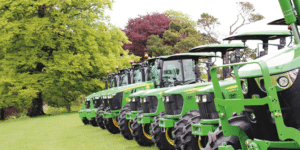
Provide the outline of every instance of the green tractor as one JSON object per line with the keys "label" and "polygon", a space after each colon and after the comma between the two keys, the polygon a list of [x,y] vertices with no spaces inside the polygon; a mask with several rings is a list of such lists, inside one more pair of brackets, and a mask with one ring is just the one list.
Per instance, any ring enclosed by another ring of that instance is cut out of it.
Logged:
{"label": "green tractor", "polygon": [[[164,111],[163,103],[161,100],[161,93],[166,90],[172,87],[182,85],[192,84],[200,81],[200,74],[198,66],[199,59],[208,58],[214,57],[214,55],[205,53],[202,54],[198,53],[183,53],[179,54],[176,54],[164,57],[157,61],[157,68],[161,71],[155,71],[157,77],[158,75],[159,85],[156,89],[143,90],[132,94],[129,96],[130,108],[125,111],[126,115],[126,121],[124,121],[124,125],[128,126],[125,131],[120,127],[121,133],[131,134],[137,143],[142,146],[149,146],[153,145],[150,132],[151,128],[151,124],[153,121],[154,116],[157,116],[159,112]],[[183,68],[187,66],[193,66],[189,68]],[[147,78],[152,78],[151,74]]]}
{"label": "green tractor", "polygon": [[[106,102],[107,100],[108,107],[104,108],[100,111],[99,110],[99,115],[104,117],[103,123],[105,127],[110,133],[115,134],[120,132],[119,127],[120,118],[119,120],[119,114],[122,115],[122,108],[129,108],[129,104],[128,103],[129,101],[128,96],[133,93],[138,92],[136,91],[147,89],[151,89],[155,87],[157,83],[156,83],[154,79],[149,80],[145,80],[147,75],[147,72],[145,72],[145,68],[152,67],[153,63],[157,58],[152,58],[145,61],[147,62],[139,64],[133,66],[133,74],[132,78],[133,84],[118,88],[115,89],[107,93],[107,97]],[[128,135],[129,140],[131,135]]]}
{"label": "green tractor", "polygon": [[[91,114],[93,114],[91,110],[92,108],[92,110],[101,102],[97,102],[100,100],[95,100],[93,99],[95,95],[99,94],[101,92],[106,91],[104,90],[102,91],[100,91],[96,93],[94,93],[86,97],[85,96],[85,101],[82,102],[82,108],[83,109],[79,110],[79,115],[82,121],[85,125],[91,122],[91,123],[93,126],[97,126],[96,120],[95,122]],[[102,81],[106,83],[107,86],[107,81],[105,77],[101,79],[103,80]],[[108,89],[107,87],[106,85],[106,89]],[[98,103],[95,105],[93,104]]]}
{"label": "green tractor", "polygon": [[[285,17],[286,24],[290,26],[293,34],[295,45],[281,49],[281,50],[267,57],[262,57],[252,62],[235,64],[226,66],[233,67],[236,81],[238,84],[239,96],[233,99],[223,98],[218,79],[216,76],[216,68],[212,68],[211,72],[215,98],[214,99],[216,110],[219,115],[221,124],[214,132],[209,135],[209,142],[204,149],[214,149],[227,150],[240,149],[244,150],[251,149],[259,150],[276,149],[300,149],[300,110],[299,99],[300,81],[298,72],[300,65],[299,58],[300,60],[300,38],[297,25],[300,24],[295,13],[300,14],[300,0],[293,0],[292,4],[290,0],[279,0],[280,5]],[[243,84],[246,80],[248,84]],[[235,111],[234,115],[230,114]],[[241,65],[243,66],[238,70]],[[242,92],[244,89],[245,93]]]}
{"label": "green tractor", "polygon": [[[197,116],[200,114],[197,110],[198,106],[195,100],[195,91],[200,89],[204,89],[208,86],[213,84],[210,82],[203,83],[199,83],[188,85],[175,87],[165,91],[162,94],[162,100],[165,111],[159,113],[158,116],[155,116],[152,124],[151,125],[152,130],[151,131],[152,139],[155,143],[156,147],[160,149],[180,149],[181,145],[180,136],[184,126],[187,122],[193,116]],[[247,47],[246,45],[242,44],[215,44],[213,45],[209,45],[199,46],[194,48],[189,51],[192,52],[221,52],[223,59],[227,51],[237,51],[236,54],[239,55],[238,51]],[[208,69],[212,66],[212,62],[209,60]],[[223,71],[224,77],[226,73],[227,73],[225,69]],[[236,84],[233,81],[228,86]],[[184,68],[191,68],[189,65]],[[208,79],[210,79],[210,75],[208,73]],[[197,51],[193,50],[197,49]]]}
{"label": "green tractor", "polygon": [[[215,106],[213,101],[214,97],[214,89],[212,85],[207,87],[196,91],[196,100],[195,100],[198,104],[200,115],[191,117],[191,119],[185,124],[181,133],[180,141],[181,145],[181,149],[187,149],[196,150],[207,144],[208,140],[208,133],[214,131],[218,127],[219,123],[219,116],[215,109]],[[270,45],[277,46],[279,50],[283,48],[286,43],[285,41],[286,37],[290,36],[290,31],[261,31],[259,32],[251,32],[245,33],[238,35],[232,36],[223,40],[242,40],[244,43],[248,40],[260,40],[264,42],[262,43],[264,51],[259,53],[258,57],[262,57],[268,53],[268,46]],[[224,80],[220,82],[222,92],[224,97],[232,99],[238,96],[238,92],[237,94],[238,88],[236,82]],[[280,44],[268,44],[269,40],[275,40],[280,38]],[[204,50],[195,49],[196,50],[202,51]],[[235,63],[235,61],[231,61],[231,63]],[[245,84],[249,84],[246,81]]]}

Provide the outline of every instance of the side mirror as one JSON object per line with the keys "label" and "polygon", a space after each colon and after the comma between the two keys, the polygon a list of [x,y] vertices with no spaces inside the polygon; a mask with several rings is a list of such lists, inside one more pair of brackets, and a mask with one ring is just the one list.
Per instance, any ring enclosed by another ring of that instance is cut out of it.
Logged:
{"label": "side mirror", "polygon": [[163,67],[163,60],[158,60],[158,64],[157,69],[162,69]]}

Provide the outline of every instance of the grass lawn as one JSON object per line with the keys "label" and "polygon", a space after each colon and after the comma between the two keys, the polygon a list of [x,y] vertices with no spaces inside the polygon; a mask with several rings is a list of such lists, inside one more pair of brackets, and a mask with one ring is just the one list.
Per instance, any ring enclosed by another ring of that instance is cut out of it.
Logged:
{"label": "grass lawn", "polygon": [[0,149],[3,150],[72,150],[91,150],[95,149],[100,150],[158,150],[154,145],[150,147],[142,147],[137,144],[134,140],[125,140],[121,134],[110,134],[107,130],[103,130],[98,127],[94,127],[90,125],[84,125],[81,121],[79,117],[78,113],[73,113],[69,114],[64,114],[51,116],[47,116],[32,118],[20,119],[8,121],[0,122]]}

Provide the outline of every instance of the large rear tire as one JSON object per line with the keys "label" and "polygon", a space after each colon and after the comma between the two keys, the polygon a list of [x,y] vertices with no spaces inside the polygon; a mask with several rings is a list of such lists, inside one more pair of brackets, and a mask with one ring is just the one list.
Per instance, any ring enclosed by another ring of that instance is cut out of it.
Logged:
{"label": "large rear tire", "polygon": [[[108,118],[104,119],[104,123],[106,128],[110,133],[115,134],[120,133],[118,122],[117,117],[113,117],[115,118]],[[110,113],[110,109],[111,108],[107,107],[106,112],[109,113]]]}
{"label": "large rear tire", "polygon": [[132,122],[131,128],[132,126],[132,132],[131,132],[133,136],[133,138],[139,145],[144,146],[150,146],[154,144],[152,140],[152,137],[150,133],[151,129],[150,131],[151,124],[147,124],[141,125],[143,124],[138,124],[137,119],[138,118],[134,118]]}
{"label": "large rear tire", "polygon": [[199,136],[196,136],[192,134],[192,128],[191,124],[199,124],[200,122],[201,117],[200,116],[196,116],[189,120],[189,121],[184,128],[183,131],[181,138],[182,146],[181,144],[181,149],[184,150],[198,150],[202,148],[206,145],[208,141],[208,137],[206,136],[201,136],[201,140],[199,140]]}
{"label": "large rear tire", "polygon": [[[215,150],[225,142],[227,145],[231,145],[234,149],[241,149],[240,141],[239,140],[236,136],[232,136],[226,137],[223,135],[223,132],[221,127],[220,125],[213,133],[209,133],[208,136],[208,142],[206,146],[203,150]],[[250,123],[248,123],[247,117],[243,114],[232,117],[228,120],[230,124],[234,126],[238,126],[246,133],[249,138],[253,138],[253,134],[250,125]]]}
{"label": "large rear tire", "polygon": [[160,127],[159,126],[159,120],[157,119],[161,118],[165,118],[166,114],[165,112],[161,112],[160,114],[159,112],[159,115],[154,117],[154,121],[151,125],[152,131],[151,129],[152,140],[155,144],[156,147],[161,150],[173,150],[175,149],[174,146],[169,143],[167,139],[165,134],[169,130],[167,129],[166,128],[166,132],[162,132],[162,128]]}
{"label": "large rear tire", "polygon": [[196,110],[192,110],[187,112],[187,113],[180,117],[178,122],[175,124],[173,134],[173,139],[174,139],[173,141],[175,149],[180,150],[182,146],[181,137],[183,134],[184,127],[186,127],[190,122],[191,124],[191,120],[193,117],[200,116],[199,110],[197,108]]}
{"label": "large rear tire", "polygon": [[120,132],[123,136],[124,138],[128,140],[132,140],[133,138],[133,136],[131,134],[132,128],[131,130],[131,125],[132,121],[131,120],[127,120],[126,117],[126,113],[130,113],[131,112],[130,105],[129,103],[127,104],[123,107],[122,108],[120,113],[119,114],[119,126]]}
{"label": "large rear tire", "polygon": [[105,104],[101,104],[98,109],[96,116],[96,120],[98,125],[99,125],[100,128],[105,129],[107,129],[105,127],[104,120],[103,116],[101,116],[99,115],[99,111],[104,111],[105,110],[104,105]]}

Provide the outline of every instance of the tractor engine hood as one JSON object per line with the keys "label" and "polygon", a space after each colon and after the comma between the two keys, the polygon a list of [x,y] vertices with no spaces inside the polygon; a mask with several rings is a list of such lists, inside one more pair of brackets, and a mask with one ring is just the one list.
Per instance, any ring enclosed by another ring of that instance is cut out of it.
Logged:
{"label": "tractor engine hood", "polygon": [[162,92],[163,92],[172,88],[174,87],[165,87],[163,88],[153,89],[145,91],[146,92],[141,95],[142,97],[149,96],[154,96],[158,95],[162,96]]}
{"label": "tractor engine hood", "polygon": [[[236,80],[221,80],[220,82],[219,80],[220,86],[223,92],[228,86],[232,85],[236,85]],[[212,84],[211,84],[207,86],[197,90],[196,93],[200,94],[201,93],[210,93],[214,92],[214,88]]]}
{"label": "tractor engine hood", "polygon": [[137,89],[136,88],[149,86],[154,83],[152,81],[148,81],[146,82],[141,82],[133,84],[123,86],[119,87],[117,87],[114,89],[108,92],[107,91],[107,95],[110,95],[115,94],[121,92],[127,92],[133,89]]}
{"label": "tractor engine hood", "polygon": [[[296,45],[294,46],[285,48],[257,59],[249,62],[257,62],[262,61],[266,62],[267,66],[268,66],[270,75],[281,73],[294,69],[299,67],[300,59],[299,54],[300,56],[300,45]],[[244,66],[242,66],[239,70],[239,74],[240,78],[242,78],[257,77],[262,76],[261,68],[256,64],[248,64]]]}
{"label": "tractor engine hood", "polygon": [[207,82],[203,83],[198,83],[186,85],[180,85],[172,88],[164,92],[163,95],[166,95],[179,94],[183,92],[192,92],[204,87],[208,85],[210,85],[213,83],[211,82]]}

